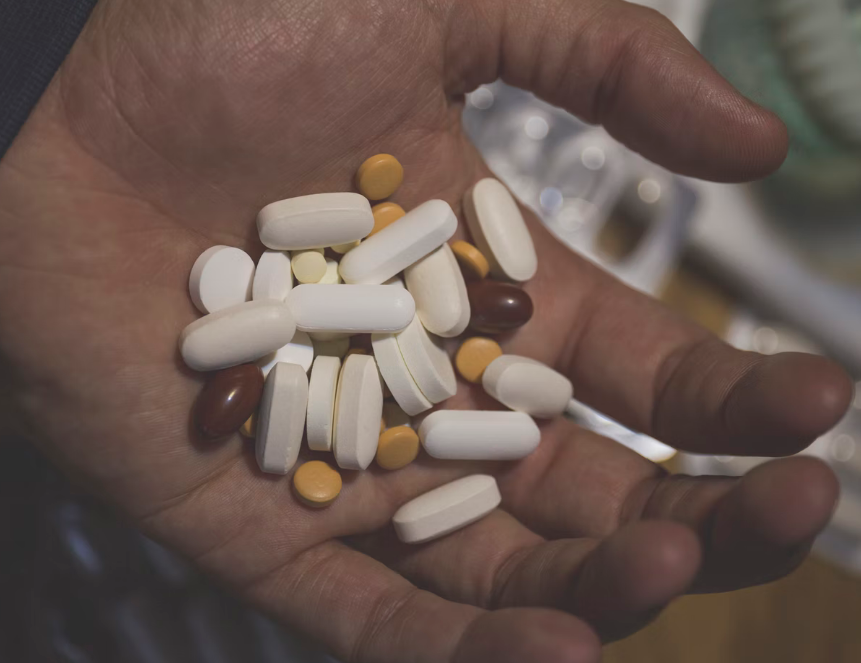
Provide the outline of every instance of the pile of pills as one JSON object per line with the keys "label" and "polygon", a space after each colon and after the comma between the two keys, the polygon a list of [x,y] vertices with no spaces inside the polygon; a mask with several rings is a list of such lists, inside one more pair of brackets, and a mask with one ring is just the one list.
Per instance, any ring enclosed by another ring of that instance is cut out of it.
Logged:
{"label": "pile of pills", "polygon": [[[553,418],[563,413],[573,395],[570,380],[543,364],[525,357],[504,354],[498,343],[484,335],[465,339],[453,360],[463,380],[477,384],[510,410],[486,411],[435,410],[414,430],[411,419],[457,394],[457,375],[442,340],[462,335],[467,329],[490,336],[523,326],[534,313],[530,296],[518,286],[536,274],[537,259],[532,239],[516,202],[504,186],[493,178],[482,179],[464,197],[464,212],[475,245],[460,240],[449,244],[459,222],[447,202],[432,199],[407,212],[387,200],[403,181],[403,167],[392,155],[381,154],[364,161],[355,176],[359,193],[343,192],[303,196],[268,204],[256,217],[260,240],[267,247],[256,264],[242,249],[217,245],[200,254],[188,278],[191,299],[204,316],[187,326],[178,341],[184,362],[195,371],[214,371],[197,400],[193,417],[200,436],[214,439],[237,432],[255,440],[257,462],[264,473],[287,474],[295,467],[304,438],[310,451],[332,453],[334,465],[315,459],[295,468],[292,485],[303,504],[324,508],[336,499],[343,484],[338,470],[366,470],[374,461],[384,470],[397,470],[414,461],[420,450],[437,459],[516,460],[530,454],[540,442],[540,431],[533,418]],[[401,506],[392,519],[400,540],[416,543],[431,540],[472,523],[499,506],[500,495],[493,476],[472,475],[441,486]]]}

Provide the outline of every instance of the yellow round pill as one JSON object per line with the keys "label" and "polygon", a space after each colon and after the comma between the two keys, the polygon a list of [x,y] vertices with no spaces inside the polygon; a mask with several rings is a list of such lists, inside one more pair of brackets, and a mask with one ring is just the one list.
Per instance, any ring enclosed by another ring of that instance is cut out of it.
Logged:
{"label": "yellow round pill", "polygon": [[412,429],[406,426],[398,426],[387,430],[379,436],[376,458],[377,464],[384,469],[393,470],[401,468],[412,462],[417,456],[419,448],[419,439],[417,433]]}
{"label": "yellow round pill", "polygon": [[488,260],[476,247],[469,243],[461,240],[451,244],[451,248],[466,277],[476,280],[484,279],[488,275],[490,268]]}
{"label": "yellow round pill", "polygon": [[356,174],[356,184],[359,192],[371,200],[381,200],[393,194],[403,180],[403,167],[394,156],[387,154],[378,154],[364,161],[359,168]]}
{"label": "yellow round pill", "polygon": [[254,439],[256,435],[256,415],[252,414],[245,422],[240,429],[240,434],[245,437],[250,439]]}
{"label": "yellow round pill", "polygon": [[405,215],[406,213],[400,205],[392,202],[384,202],[373,206],[372,211],[374,219],[374,226],[369,236],[373,235]]}
{"label": "yellow round pill", "polygon": [[309,461],[300,466],[293,475],[293,485],[296,493],[302,502],[309,506],[317,508],[328,506],[336,499],[342,489],[342,480],[340,474],[325,462],[321,461]]}
{"label": "yellow round pill", "polygon": [[492,361],[503,354],[500,345],[491,339],[483,337],[474,337],[465,341],[458,350],[455,357],[455,365],[463,378],[472,383],[479,383],[486,368]]}
{"label": "yellow round pill", "polygon": [[318,283],[326,273],[327,267],[327,263],[323,253],[315,250],[309,250],[294,253],[291,262],[293,273],[297,280],[301,283]]}

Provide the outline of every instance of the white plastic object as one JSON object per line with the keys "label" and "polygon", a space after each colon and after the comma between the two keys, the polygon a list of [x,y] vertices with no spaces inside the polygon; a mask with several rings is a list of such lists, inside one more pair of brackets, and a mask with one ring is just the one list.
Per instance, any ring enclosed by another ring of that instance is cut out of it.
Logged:
{"label": "white plastic object", "polygon": [[476,183],[464,196],[464,212],[473,239],[477,246],[488,259],[493,276],[519,282],[530,280],[537,271],[537,257],[532,238],[518,205],[506,187],[495,178],[485,178]]}
{"label": "white plastic object", "polygon": [[374,223],[369,201],[358,193],[343,192],[316,194],[288,199],[267,205],[257,215],[257,226],[261,242],[269,248],[287,250],[318,248],[351,242],[362,238],[371,233]]}
{"label": "white plastic object", "polygon": [[423,543],[449,534],[483,518],[495,509],[501,503],[501,496],[495,479],[488,475],[471,475],[454,481],[434,489],[406,503],[397,510],[392,520],[398,538],[405,543]]}
{"label": "white plastic object", "polygon": [[262,358],[257,362],[266,377],[272,369],[278,362],[291,363],[299,365],[307,372],[311,367],[314,356],[314,349],[313,344],[308,334],[300,330],[297,330],[290,342],[273,353]]}
{"label": "white plastic object", "polygon": [[252,290],[252,299],[256,301],[269,300],[284,301],[292,288],[293,282],[290,254],[282,251],[265,250],[259,259],[254,276]]}
{"label": "white plastic object", "polygon": [[342,361],[338,357],[319,356],[314,361],[311,371],[308,395],[307,418],[306,434],[309,448],[318,451],[331,451],[333,438],[335,401],[337,385]]}
{"label": "white plastic object", "polygon": [[180,336],[179,345],[181,356],[190,368],[200,371],[210,371],[254,361],[274,351],[290,342],[295,332],[295,325],[289,307],[282,303],[271,301],[244,302],[208,315],[193,322],[184,329]]}
{"label": "white plastic object", "polygon": [[430,335],[423,327],[417,315],[404,330],[395,335],[404,361],[413,379],[425,397],[433,403],[439,403],[455,395],[457,390],[457,380],[451,360],[438,337]]}
{"label": "white plastic object", "polygon": [[249,255],[240,249],[233,247],[219,245],[210,248],[203,252],[194,263],[189,278],[189,292],[195,306],[204,314],[213,313],[246,301],[250,299],[255,270],[254,262]]}
{"label": "white plastic object", "polygon": [[413,378],[404,360],[398,345],[397,339],[394,334],[372,334],[372,347],[380,372],[394,399],[407,414],[414,416],[433,407],[433,403],[425,397]]}
{"label": "white plastic object", "polygon": [[326,272],[320,280],[319,284],[341,284],[341,279],[338,269],[339,265],[337,261],[332,259],[326,259]]}
{"label": "white plastic object", "polygon": [[345,283],[360,284],[381,284],[439,247],[451,237],[457,228],[457,219],[449,204],[441,200],[430,200],[417,207],[379,232],[366,239],[357,247],[348,252],[340,262],[339,270]]}
{"label": "white plastic object", "polygon": [[573,386],[569,379],[541,362],[521,356],[504,354],[493,360],[487,367],[482,376],[482,385],[489,395],[510,409],[540,418],[554,418],[564,413],[573,395]]}
{"label": "white plastic object", "polygon": [[376,363],[372,356],[355,354],[347,357],[343,363],[338,382],[335,406],[335,421],[333,445],[336,463],[343,469],[362,470],[367,468],[375,457],[378,442],[383,403],[382,387]]}
{"label": "white plastic object", "polygon": [[467,460],[514,460],[523,458],[536,450],[542,434],[535,422],[529,415],[519,412],[497,411],[471,411],[440,410],[429,415],[421,424],[418,433],[425,451],[433,458]]}
{"label": "white plastic object", "polygon": [[424,327],[429,331],[442,337],[448,338],[460,335],[467,327],[470,317],[470,307],[463,274],[449,245],[446,243],[405,270],[406,287],[415,299],[416,311]]}
{"label": "white plastic object", "polygon": [[399,331],[405,328],[415,316],[415,303],[412,296],[407,290],[380,285],[345,285],[303,284],[293,289],[287,300],[299,329],[311,332],[333,332],[350,334]]}
{"label": "white plastic object", "polygon": [[308,401],[308,379],[304,370],[296,364],[278,363],[270,373],[266,380],[259,410],[256,437],[256,455],[259,467],[265,473],[286,474],[296,462],[300,450],[304,427],[306,406]]}

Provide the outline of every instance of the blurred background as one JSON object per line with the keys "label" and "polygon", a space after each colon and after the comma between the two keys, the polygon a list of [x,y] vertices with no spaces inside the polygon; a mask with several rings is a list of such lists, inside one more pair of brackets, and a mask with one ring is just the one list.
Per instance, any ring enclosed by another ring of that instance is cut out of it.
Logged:
{"label": "blurred background", "polygon": [[[755,185],[717,185],[676,177],[621,147],[600,128],[590,127],[520,91],[495,82],[468,95],[465,126],[500,179],[537,212],[557,238],[636,288],[660,298],[739,347],[769,353],[791,350],[830,355],[861,379],[861,17],[861,0],[652,0],[644,3],[666,14],[743,93],[777,112],[789,126],[792,148],[778,173]],[[76,663],[128,662],[255,663],[334,661],[231,599],[167,551],[124,526],[104,508],[76,491],[25,443],[11,439],[0,445],[0,526],[4,573],[0,574],[0,661]],[[817,542],[814,557],[788,578],[758,589],[678,600],[648,629],[606,649],[608,663],[861,662],[861,395],[845,419],[807,451],[835,467],[843,492],[833,523]],[[740,475],[765,459],[680,455],[659,442],[625,428],[582,405],[576,419],[677,472]]]}

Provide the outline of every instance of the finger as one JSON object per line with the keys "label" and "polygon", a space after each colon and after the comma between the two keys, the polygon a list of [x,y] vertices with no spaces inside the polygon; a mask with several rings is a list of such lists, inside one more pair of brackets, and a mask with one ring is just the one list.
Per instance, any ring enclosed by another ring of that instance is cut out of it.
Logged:
{"label": "finger", "polygon": [[588,122],[603,124],[612,135],[636,151],[676,172],[719,181],[738,181],[761,177],[776,169],[785,157],[787,146],[786,128],[775,115],[743,97],[713,69],[667,19],[650,9],[616,0],[542,0],[526,3],[509,0],[486,0],[474,3],[452,3],[448,18],[446,73],[452,92],[465,92],[499,77],[516,86],[529,89],[553,104],[561,106]]}

